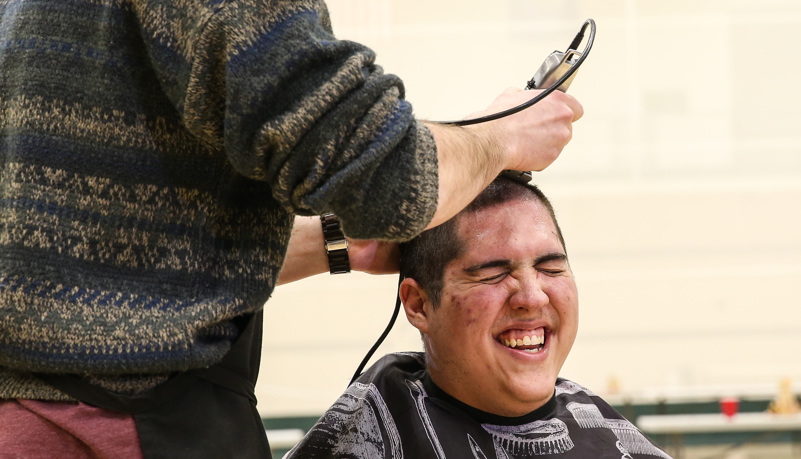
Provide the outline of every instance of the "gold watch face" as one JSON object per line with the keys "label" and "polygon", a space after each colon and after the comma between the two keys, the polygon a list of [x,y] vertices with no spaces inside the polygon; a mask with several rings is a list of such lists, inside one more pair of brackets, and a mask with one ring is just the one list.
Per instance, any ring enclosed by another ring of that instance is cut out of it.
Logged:
{"label": "gold watch face", "polygon": [[326,241],[326,250],[330,252],[340,250],[347,250],[348,246],[347,240],[343,238],[343,239],[336,240],[330,241]]}

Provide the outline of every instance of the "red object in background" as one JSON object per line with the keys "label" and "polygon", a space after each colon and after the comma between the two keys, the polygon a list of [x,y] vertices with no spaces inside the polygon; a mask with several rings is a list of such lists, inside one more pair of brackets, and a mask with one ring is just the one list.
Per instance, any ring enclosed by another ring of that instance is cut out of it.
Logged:
{"label": "red object in background", "polygon": [[731,418],[738,412],[739,406],[739,399],[732,397],[725,397],[720,399],[720,407],[721,411],[726,417]]}

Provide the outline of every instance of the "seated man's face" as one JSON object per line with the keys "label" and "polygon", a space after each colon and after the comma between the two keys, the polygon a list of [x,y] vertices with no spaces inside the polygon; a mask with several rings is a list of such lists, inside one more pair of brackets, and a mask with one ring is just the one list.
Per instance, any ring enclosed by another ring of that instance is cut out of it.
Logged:
{"label": "seated man's face", "polygon": [[444,272],[441,304],[435,309],[428,306],[426,315],[419,323],[411,322],[424,332],[429,360],[429,371],[435,383],[454,397],[478,409],[505,416],[519,416],[534,410],[548,401],[554,392],[555,381],[576,337],[578,322],[577,288],[554,224],[544,206],[537,201],[515,200],[460,217],[456,230],[465,247],[465,252],[447,265]]}

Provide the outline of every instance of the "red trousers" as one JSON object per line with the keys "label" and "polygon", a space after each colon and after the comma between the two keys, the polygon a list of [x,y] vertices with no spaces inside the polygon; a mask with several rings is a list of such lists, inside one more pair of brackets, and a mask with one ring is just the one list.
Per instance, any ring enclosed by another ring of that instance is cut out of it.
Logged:
{"label": "red trousers", "polygon": [[140,459],[142,454],[138,435],[132,415],[117,413],[80,403],[6,399],[0,401],[0,458],[20,458],[31,459],[60,457],[74,459],[102,458],[115,459],[123,458]]}

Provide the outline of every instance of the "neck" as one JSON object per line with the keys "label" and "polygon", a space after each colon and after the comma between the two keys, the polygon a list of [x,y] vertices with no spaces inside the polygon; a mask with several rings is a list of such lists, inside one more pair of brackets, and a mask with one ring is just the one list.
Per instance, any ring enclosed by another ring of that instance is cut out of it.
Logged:
{"label": "neck", "polygon": [[516,418],[527,415],[538,410],[549,403],[553,399],[555,384],[551,385],[546,396],[535,400],[520,400],[499,393],[494,396],[475,396],[476,393],[490,393],[489,388],[483,391],[472,384],[465,384],[465,381],[448,377],[440,371],[436,364],[432,364],[426,353],[427,379],[442,393],[464,405],[491,415],[509,418]]}
{"label": "neck", "polygon": [[482,409],[463,402],[443,389],[432,379],[431,375],[427,372],[423,380],[424,385],[430,397],[444,401],[467,416],[475,420],[480,423],[484,423],[496,425],[518,425],[546,418],[549,414],[554,412],[556,407],[556,400],[554,396],[549,399],[535,408],[521,412],[516,411],[512,412],[499,412],[496,406],[490,410]]}

